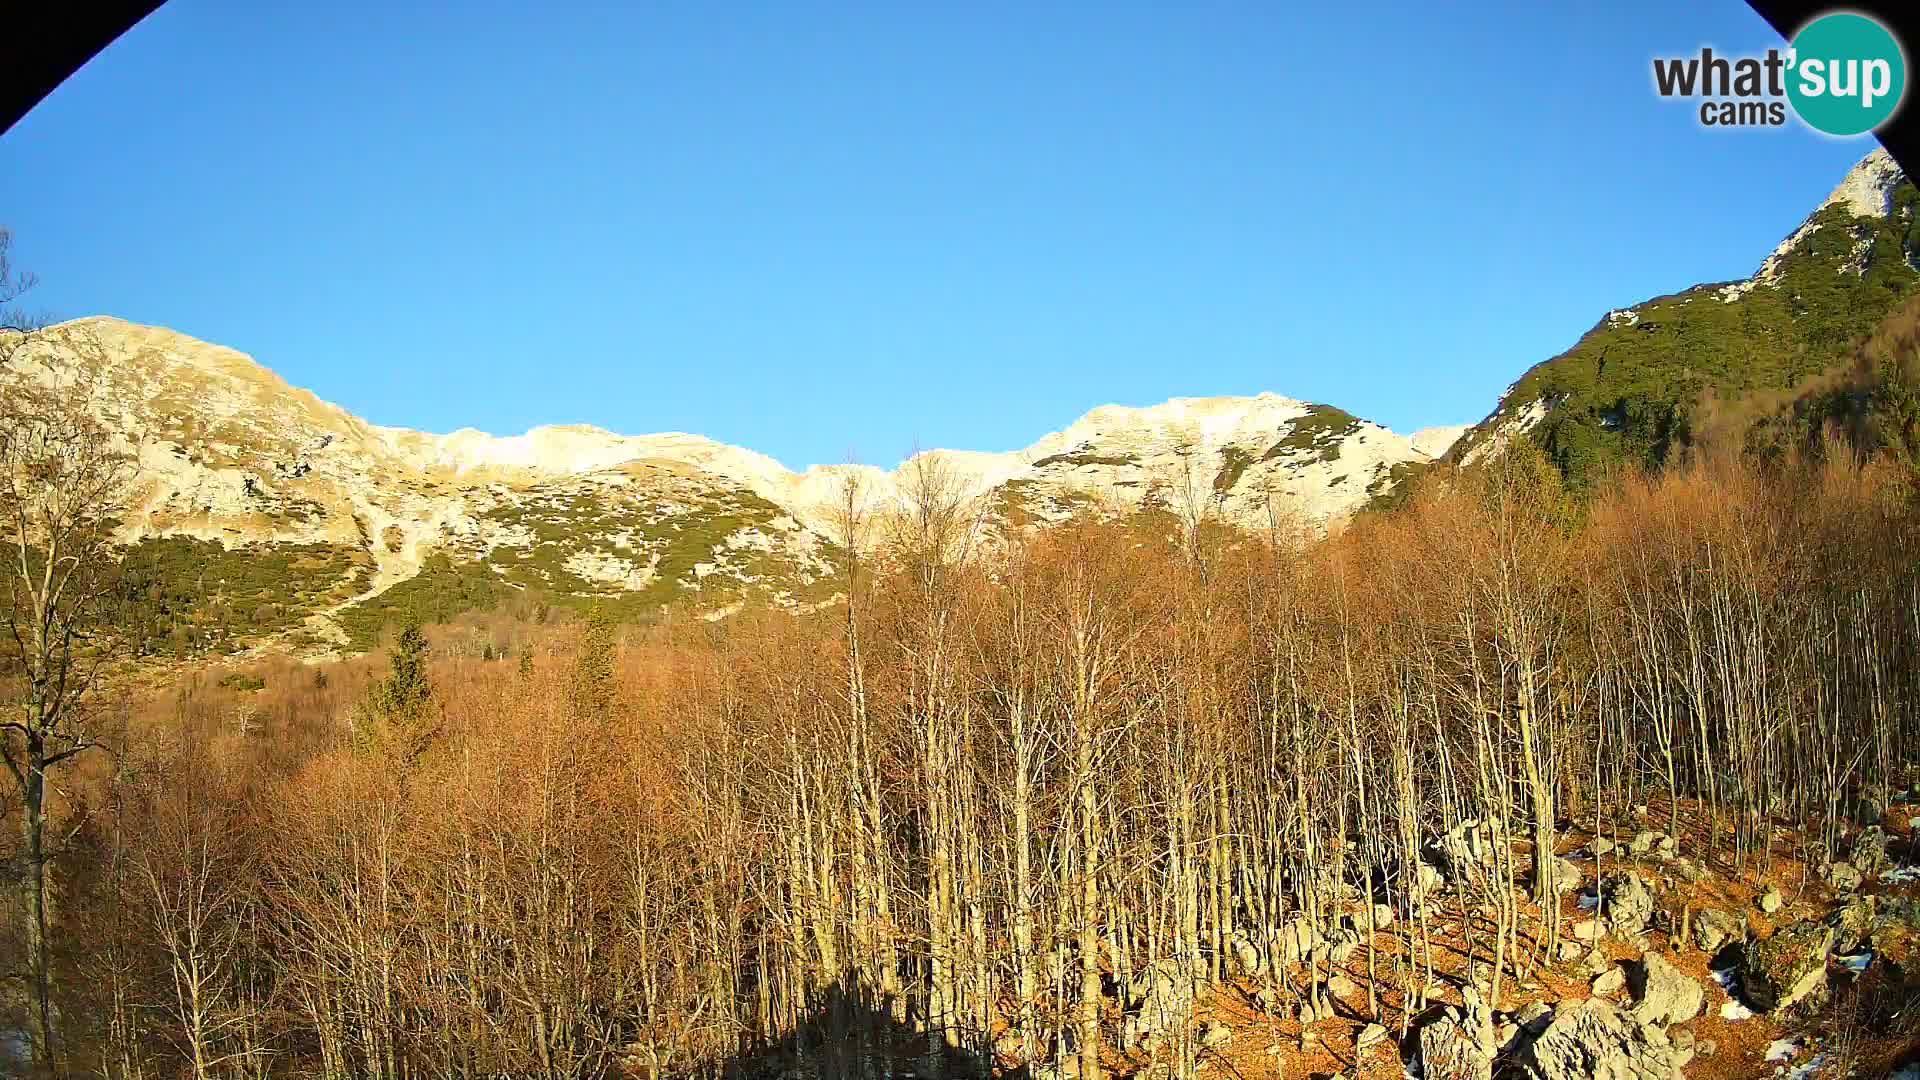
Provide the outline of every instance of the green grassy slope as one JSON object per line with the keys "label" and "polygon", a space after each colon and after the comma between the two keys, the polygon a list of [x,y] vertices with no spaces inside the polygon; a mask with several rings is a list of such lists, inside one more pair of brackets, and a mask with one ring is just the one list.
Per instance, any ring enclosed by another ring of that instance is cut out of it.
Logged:
{"label": "green grassy slope", "polygon": [[1716,403],[1734,403],[1759,393],[1782,394],[1850,361],[1855,349],[1920,283],[1920,191],[1905,181],[1895,190],[1893,213],[1885,218],[1858,217],[1842,205],[1828,205],[1811,218],[1812,231],[1779,262],[1773,279],[1744,286],[1703,285],[1610,314],[1566,352],[1528,370],[1504,398],[1498,411],[1461,441],[1451,456],[1458,459],[1485,441],[1496,426],[1542,401],[1549,406],[1544,418],[1527,432],[1578,490],[1618,463],[1659,466],[1678,448],[1693,442],[1705,412]]}

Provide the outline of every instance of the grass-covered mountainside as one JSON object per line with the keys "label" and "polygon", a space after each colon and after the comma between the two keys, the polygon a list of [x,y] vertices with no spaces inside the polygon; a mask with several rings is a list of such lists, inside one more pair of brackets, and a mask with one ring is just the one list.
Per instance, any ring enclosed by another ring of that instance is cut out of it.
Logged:
{"label": "grass-covered mountainside", "polygon": [[1852,367],[1856,350],[1920,283],[1920,193],[1883,151],[1870,155],[1748,281],[1700,286],[1609,313],[1568,351],[1528,370],[1506,393],[1495,412],[1457,443],[1451,455],[1467,462],[1521,434],[1539,444],[1576,488],[1589,487],[1600,474],[1622,464],[1658,467],[1677,451],[1714,433],[1782,439],[1794,433],[1777,415],[1818,383]]}
{"label": "grass-covered mountainside", "polygon": [[[1914,345],[1920,298],[1920,193],[1883,152],[1868,156],[1747,282],[1703,286],[1609,313],[1571,349],[1523,374],[1489,417],[1447,451],[1451,430],[1402,436],[1336,407],[1278,397],[1184,398],[1145,408],[1103,406],[1019,452],[930,451],[895,470],[836,465],[792,472],[766,456],[689,434],[623,436],[589,427],[547,427],[504,439],[469,430],[442,436],[373,425],[288,384],[247,356],[161,329],[96,318],[45,330],[50,357],[91,370],[98,414],[138,457],[140,497],[125,515],[124,624],[138,628],[147,655],[186,658],[278,642],[308,653],[365,650],[404,620],[439,621],[479,608],[597,608],[628,621],[675,609],[713,618],[748,603],[805,609],[843,590],[840,514],[850,487],[869,518],[910,517],[911,487],[932,478],[972,509],[983,535],[1003,534],[1093,512],[1176,533],[1196,516],[1260,529],[1284,518],[1316,526],[1399,499],[1440,452],[1468,462],[1518,437],[1534,441],[1578,491],[1617,465],[1659,466],[1681,448],[1724,436],[1776,451],[1838,429],[1861,445],[1911,449],[1917,443]],[[31,358],[0,373],[0,380],[37,378]]]}
{"label": "grass-covered mountainside", "polygon": [[143,655],[178,659],[231,652],[273,635],[294,635],[293,645],[313,643],[303,624],[312,613],[332,608],[367,590],[374,561],[362,550],[327,544],[238,544],[230,548],[217,541],[175,535],[145,538],[126,548],[117,595],[116,622],[133,631],[132,638]]}
{"label": "grass-covered mountainside", "polygon": [[726,488],[659,463],[638,462],[585,477],[532,486],[481,511],[485,540],[450,538],[415,574],[340,611],[336,617],[353,649],[371,648],[383,630],[402,622],[444,622],[463,612],[491,609],[506,603],[599,611],[623,621],[638,621],[679,603],[708,613],[747,599],[786,608],[828,600],[839,587],[840,550],[834,542],[811,534],[777,506],[747,490]]}
{"label": "grass-covered mountainside", "polygon": [[1397,471],[1441,452],[1453,433],[1441,428],[1410,439],[1336,408],[1277,396],[1184,398],[1145,408],[1102,406],[1024,450],[999,453],[931,450],[890,471],[858,465],[819,466],[795,473],[764,455],[690,434],[624,436],[585,426],[543,427],[509,438],[468,430],[442,435],[376,426],[287,383],[248,356],[167,330],[96,317],[41,330],[0,373],[0,394],[18,382],[73,377],[94,417],[137,459],[137,496],[119,515],[126,573],[119,599],[146,655],[184,659],[278,642],[308,654],[366,649],[404,620],[438,621],[475,609],[596,608],[626,621],[674,610],[714,618],[751,603],[799,610],[842,592],[842,514],[850,490],[872,533],[909,514],[913,487],[927,483],[962,502],[989,538],[1091,512],[1118,518],[1176,507],[1263,528],[1276,514],[1313,526],[1346,516]]}
{"label": "grass-covered mountainside", "polygon": [[1906,297],[1853,351],[1850,364],[1836,368],[1797,387],[1788,407],[1762,410],[1747,433],[1748,443],[1771,451],[1798,445],[1820,449],[1828,438],[1836,438],[1855,452],[1884,454],[1911,464],[1920,463],[1920,291]]}

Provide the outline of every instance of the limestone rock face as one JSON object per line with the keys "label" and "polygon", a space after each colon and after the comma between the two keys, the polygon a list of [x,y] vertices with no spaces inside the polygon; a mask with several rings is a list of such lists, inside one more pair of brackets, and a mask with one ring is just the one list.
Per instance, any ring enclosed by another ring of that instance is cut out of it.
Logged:
{"label": "limestone rock face", "polygon": [[1614,931],[1622,936],[1631,937],[1644,931],[1652,920],[1655,908],[1655,901],[1651,888],[1642,876],[1632,871],[1618,871],[1608,875],[1601,883],[1602,911]]}
{"label": "limestone rock face", "polygon": [[1173,1031],[1186,1024],[1195,1004],[1195,982],[1191,974],[1173,958],[1163,958],[1140,971],[1126,989],[1130,1012],[1123,1025],[1123,1047],[1130,1049],[1144,1039]]}
{"label": "limestone rock face", "polygon": [[1325,941],[1325,937],[1306,916],[1294,916],[1281,926],[1268,931],[1269,936],[1274,939],[1279,961],[1282,965],[1297,963],[1306,958]]}
{"label": "limestone rock face", "polygon": [[1257,977],[1263,974],[1266,968],[1265,955],[1252,940],[1243,931],[1237,932],[1231,942],[1231,947],[1235,972],[1245,977]]}
{"label": "limestone rock face", "polygon": [[1627,979],[1625,969],[1611,965],[1607,970],[1596,976],[1591,983],[1591,990],[1595,995],[1608,996],[1618,994],[1627,987]]}
{"label": "limestone rock face", "polygon": [[[1102,406],[1020,451],[925,451],[892,470],[845,464],[791,470],[766,455],[690,433],[622,435],[585,425],[545,426],[507,437],[466,429],[443,435],[375,425],[290,384],[244,354],[166,329],[92,317],[37,331],[0,380],[51,380],[56,369],[90,371],[89,407],[137,459],[140,496],[120,539],[184,536],[226,545],[323,545],[355,554],[371,571],[337,609],[364,604],[442,555],[487,581],[551,594],[667,601],[717,609],[751,597],[794,608],[831,596],[849,485],[857,507],[874,520],[902,513],[914,484],[931,475],[975,507],[988,535],[997,536],[1090,509],[1122,515],[1149,503],[1203,502],[1231,521],[1265,529],[1274,510],[1312,530],[1345,517],[1451,441],[1443,432],[1414,441],[1338,409],[1266,393],[1250,397],[1182,398],[1147,407]],[[331,610],[314,610],[313,634],[345,644]]]}
{"label": "limestone rock face", "polygon": [[1641,830],[1629,843],[1629,851],[1636,855],[1645,855],[1654,851],[1662,842],[1665,838],[1664,834],[1651,830]]}
{"label": "limestone rock face", "polygon": [[1420,1062],[1427,1080],[1491,1080],[1496,1051],[1491,1014],[1477,994],[1469,992],[1465,1007],[1449,1006],[1442,1015],[1421,1028],[1416,1036]]}
{"label": "limestone rock face", "polygon": [[1849,892],[1857,889],[1863,884],[1863,874],[1849,861],[1838,861],[1826,864],[1822,869],[1822,875],[1825,881],[1838,891]]}
{"label": "limestone rock face", "polygon": [[1677,969],[1658,953],[1649,951],[1630,974],[1629,981],[1635,1000],[1631,1015],[1640,1023],[1663,1026],[1688,1021],[1699,1015],[1705,1006],[1705,991],[1699,982]]}
{"label": "limestone rock face", "polygon": [[1849,862],[1865,878],[1876,878],[1892,865],[1888,850],[1889,837],[1883,828],[1876,825],[1866,828],[1857,839],[1850,854]]}
{"label": "limestone rock face", "polygon": [[1744,939],[1746,927],[1737,919],[1728,913],[1717,909],[1707,908],[1694,915],[1692,928],[1694,945],[1711,956],[1730,943]]}
{"label": "limestone rock face", "polygon": [[1899,970],[1900,977],[1910,979],[1916,972],[1915,961],[1920,955],[1920,900],[1894,895],[1854,896],[1829,915],[1824,923],[1834,930],[1833,950],[1837,953],[1872,953],[1873,962],[1886,964]]}
{"label": "limestone rock face", "polygon": [[1423,429],[1413,433],[1410,440],[1415,449],[1436,459],[1444,456],[1450,448],[1468,429],[1469,425],[1451,425]]}
{"label": "limestone rock face", "polygon": [[1910,901],[1903,917],[1881,926],[1872,937],[1875,963],[1883,965],[1894,982],[1912,988],[1920,988],[1920,905]]}
{"label": "limestone rock face", "polygon": [[1476,880],[1487,872],[1494,860],[1494,844],[1500,842],[1501,832],[1497,823],[1492,821],[1465,820],[1428,842],[1426,856],[1450,881]]}
{"label": "limestone rock face", "polygon": [[1571,894],[1579,891],[1584,883],[1584,872],[1579,863],[1564,857],[1556,857],[1553,883],[1556,891],[1562,894]]}
{"label": "limestone rock face", "polygon": [[1644,1026],[1603,998],[1592,998],[1559,1006],[1551,1023],[1519,1052],[1517,1064],[1520,1074],[1530,1080],[1680,1080],[1688,1054],[1673,1047],[1658,1027]]}

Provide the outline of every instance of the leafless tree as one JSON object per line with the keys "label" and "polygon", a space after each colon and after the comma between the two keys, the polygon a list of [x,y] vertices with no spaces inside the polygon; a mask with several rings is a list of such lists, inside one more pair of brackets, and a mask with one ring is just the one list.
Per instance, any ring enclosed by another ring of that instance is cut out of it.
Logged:
{"label": "leafless tree", "polygon": [[45,319],[31,315],[18,306],[19,299],[37,285],[37,277],[30,272],[14,270],[10,256],[12,237],[9,230],[0,226],[0,361],[4,361],[8,354],[7,335],[20,335],[37,328],[44,323]]}
{"label": "leafless tree", "polygon": [[0,750],[22,804],[23,850],[18,899],[22,909],[29,997],[37,1030],[33,1054],[41,1069],[56,1071],[49,966],[47,866],[51,856],[47,837],[49,773],[97,744],[87,705],[101,672],[117,651],[102,615],[117,570],[111,537],[129,498],[134,462],[96,416],[97,380],[106,362],[100,347],[81,327],[0,331],[0,366],[12,372],[0,389],[0,530],[4,530],[7,592],[4,660],[21,688],[12,716],[0,725]]}

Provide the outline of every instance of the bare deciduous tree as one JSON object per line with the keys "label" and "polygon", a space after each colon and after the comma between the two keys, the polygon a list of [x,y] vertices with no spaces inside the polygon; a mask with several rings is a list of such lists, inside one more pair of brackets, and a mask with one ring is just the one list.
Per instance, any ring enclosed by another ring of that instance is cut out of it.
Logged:
{"label": "bare deciduous tree", "polygon": [[36,1063],[50,1072],[56,1069],[49,964],[47,866],[51,855],[47,837],[49,773],[97,743],[86,705],[101,672],[115,654],[114,639],[103,622],[104,605],[116,575],[112,534],[128,502],[133,461],[96,416],[97,380],[105,361],[97,344],[79,327],[0,332],[0,366],[13,370],[0,390],[0,530],[4,530],[7,592],[4,658],[21,688],[12,717],[0,725],[0,752],[20,796],[23,847],[18,900],[22,909],[29,998],[34,1015]]}

